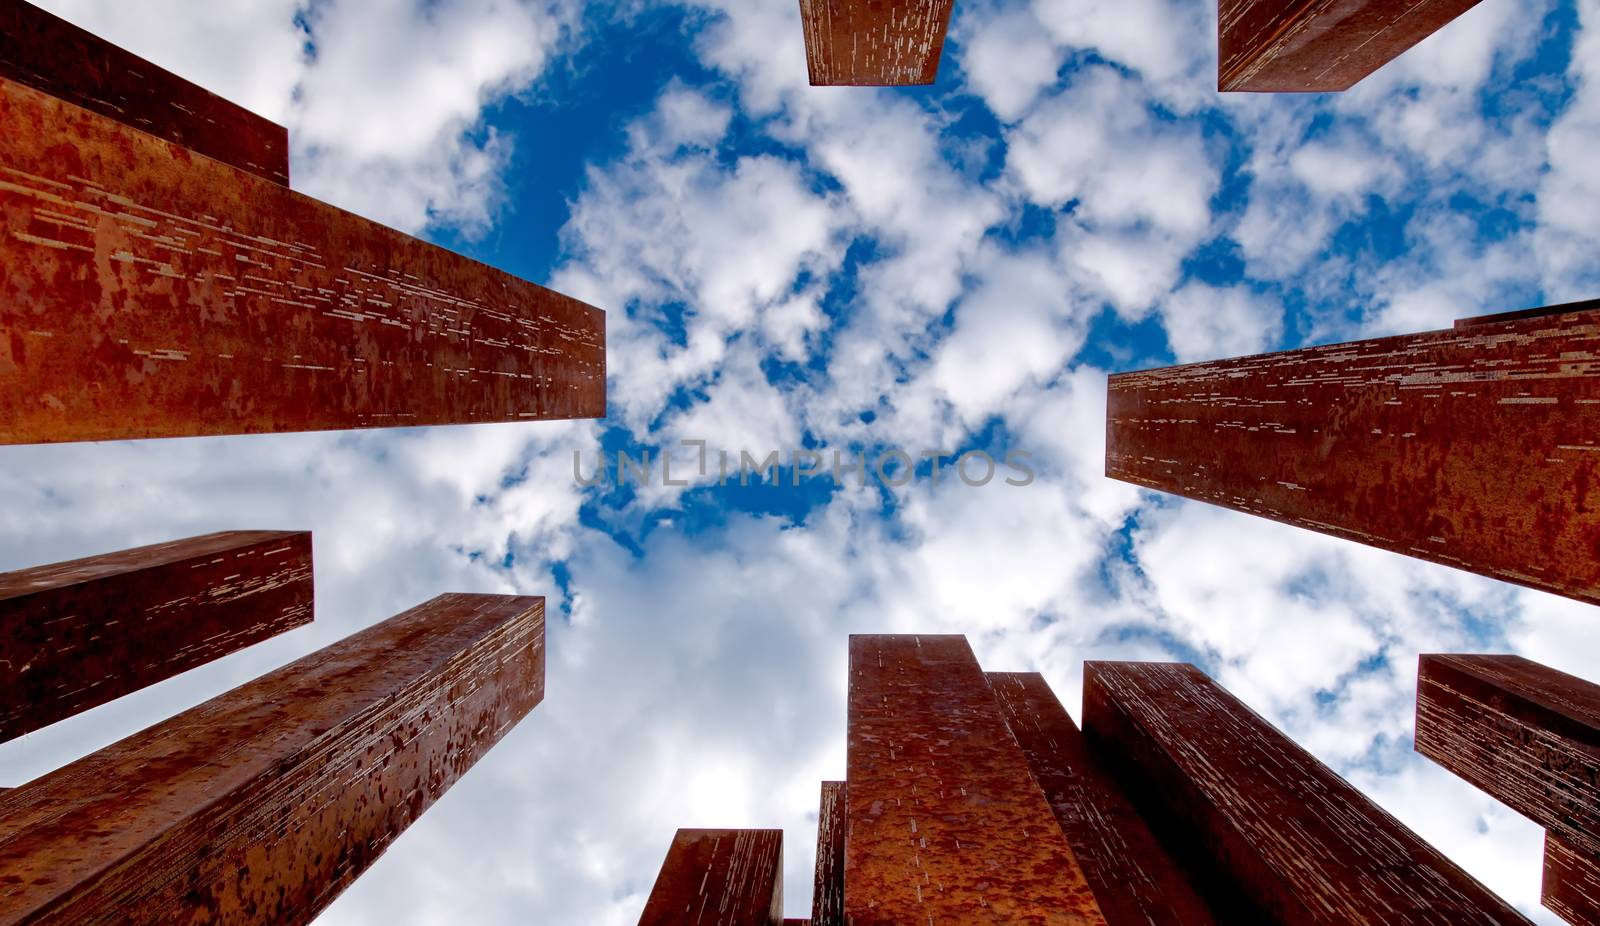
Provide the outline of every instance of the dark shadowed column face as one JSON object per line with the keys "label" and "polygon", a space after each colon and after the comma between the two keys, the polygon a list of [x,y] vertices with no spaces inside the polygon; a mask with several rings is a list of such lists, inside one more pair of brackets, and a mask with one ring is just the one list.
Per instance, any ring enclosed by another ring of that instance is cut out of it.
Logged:
{"label": "dark shadowed column face", "polygon": [[1600,350],[1600,310],[1537,317],[1117,375],[1109,379],[1106,473],[1111,477],[1592,603],[1600,603],[1600,366],[1580,360]]}
{"label": "dark shadowed column face", "polygon": [[208,535],[0,574],[0,741],[14,738],[312,621],[313,613],[312,539],[308,532],[236,531]]}
{"label": "dark shadowed column face", "polygon": [[936,79],[953,4],[952,0],[799,0],[811,83],[815,86],[894,86],[931,84]]}
{"label": "dark shadowed column face", "polygon": [[824,781],[821,788],[811,926],[844,926],[844,865],[846,788],[844,782]]}
{"label": "dark shadowed column face", "polygon": [[962,636],[859,636],[851,636],[846,805],[845,914],[851,926],[883,926],[926,923],[1099,924],[1106,922],[1080,869],[999,710],[969,645]]}
{"label": "dark shadowed column face", "polygon": [[782,921],[782,830],[699,829],[679,829],[675,836],[640,919],[639,926],[677,926],[691,923],[706,926],[778,926]]}

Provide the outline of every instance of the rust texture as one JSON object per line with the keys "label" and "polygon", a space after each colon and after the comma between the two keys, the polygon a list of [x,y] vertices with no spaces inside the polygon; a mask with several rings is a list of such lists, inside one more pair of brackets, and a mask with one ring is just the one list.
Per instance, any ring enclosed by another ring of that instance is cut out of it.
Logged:
{"label": "rust texture", "polygon": [[284,186],[290,182],[287,129],[228,101],[23,0],[0,0],[0,77],[13,80]]}
{"label": "rust texture", "polygon": [[1034,673],[987,673],[987,677],[1009,727],[1018,742],[1110,926],[1205,926],[1216,921],[1187,875],[1167,853],[1110,776],[1093,756],[1082,734],[1041,675]]}
{"label": "rust texture", "polygon": [[782,922],[782,830],[679,829],[674,838],[640,920],[640,926],[780,926]]}
{"label": "rust texture", "polygon": [[936,78],[954,0],[799,0],[811,85],[816,86],[900,86],[932,84]]}
{"label": "rust texture", "polygon": [[1415,742],[1417,751],[1580,849],[1600,858],[1600,686],[1516,656],[1430,655],[1420,657]]}
{"label": "rust texture", "polygon": [[1575,926],[1600,926],[1600,860],[1591,852],[1578,849],[1551,833],[1546,833],[1541,903]]}
{"label": "rust texture", "polygon": [[1476,5],[1478,0],[1218,0],[1218,90],[1226,92],[1344,91]]}
{"label": "rust texture", "polygon": [[1578,312],[1115,375],[1109,383],[1106,470],[1108,476],[1592,603],[1600,603],[1600,312]]}
{"label": "rust texture", "polygon": [[845,818],[845,782],[823,781],[821,787],[811,923],[815,926],[845,926],[844,911],[844,852],[846,827]]}
{"label": "rust texture", "polygon": [[1209,873],[1237,894],[1244,914],[1216,912],[1224,922],[1265,921],[1296,926],[1348,926],[1353,923],[1455,926],[1528,923],[1526,919],[1194,667],[1186,664],[1087,662],[1084,677],[1084,732],[1141,814],[1168,845],[1182,846],[1209,864]]}
{"label": "rust texture", "polygon": [[0,284],[0,444],[206,435],[604,416],[604,314],[590,306],[365,220],[16,83],[0,82]]}
{"label": "rust texture", "polygon": [[312,540],[309,532],[239,531],[213,534],[0,574],[0,741],[9,740],[312,621],[313,614]]}
{"label": "rust texture", "polygon": [[297,926],[308,923],[544,696],[544,599],[450,594],[423,604],[0,796],[0,924],[86,926],[191,923]]}
{"label": "rust texture", "polygon": [[962,636],[851,636],[846,809],[845,912],[851,926],[903,926],[923,923],[1104,924],[1099,906],[1003,718],[972,651]]}
{"label": "rust texture", "polygon": [[1453,327],[1457,330],[1488,324],[1496,324],[1504,322],[1541,318],[1578,312],[1585,312],[1600,309],[1600,299],[1504,312],[1455,320]]}

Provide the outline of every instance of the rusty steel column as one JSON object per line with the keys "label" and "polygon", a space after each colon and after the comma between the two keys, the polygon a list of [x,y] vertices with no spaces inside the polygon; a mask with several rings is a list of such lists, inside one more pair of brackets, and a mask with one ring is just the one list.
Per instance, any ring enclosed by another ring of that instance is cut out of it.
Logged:
{"label": "rusty steel column", "polygon": [[932,84],[936,79],[954,0],[799,0],[810,80],[812,86],[903,86]]}
{"label": "rusty steel column", "polygon": [[0,796],[0,924],[7,926],[122,926],[204,922],[255,926],[306,925],[544,696],[544,599],[452,594],[434,599]]}
{"label": "rusty steel column", "polygon": [[239,531],[218,533],[0,574],[0,742],[17,737],[312,621],[313,612],[312,544],[310,532]]}
{"label": "rusty steel column", "polygon": [[1187,664],[1086,662],[1084,680],[1084,732],[1142,816],[1168,845],[1183,847],[1185,857],[1208,861],[1209,872],[1196,871],[1199,878],[1215,878],[1232,890],[1241,907],[1236,911],[1216,910],[1222,922],[1261,921],[1298,926],[1348,926],[1352,923],[1404,923],[1412,925],[1525,924],[1529,921],[1198,670]]}
{"label": "rusty steel column", "polygon": [[287,130],[23,0],[0,0],[0,78],[10,79],[284,186],[290,181]]}
{"label": "rusty steel column", "polygon": [[0,310],[0,444],[254,433],[604,416],[604,314],[590,306],[388,229],[14,82],[0,82]]}
{"label": "rusty steel column", "polygon": [[1218,0],[1218,91],[1284,92],[1289,91],[1344,91],[1476,5],[1479,0]]}
{"label": "rusty steel column", "polygon": [[1470,321],[1459,329],[1362,341],[1111,376],[1109,385],[1106,472],[1107,476],[1584,601],[1600,604],[1600,311],[1577,310],[1530,318]]}
{"label": "rusty steel column", "polygon": [[1014,738],[964,637],[953,635],[884,636],[851,635],[846,808],[845,917],[850,926],[903,926],[928,922],[1098,926],[1106,921]]}
{"label": "rusty steel column", "polygon": [[1594,853],[1577,848],[1552,833],[1546,832],[1541,902],[1544,906],[1575,926],[1600,926],[1600,861]]}
{"label": "rusty steel column", "polygon": [[1167,853],[1110,776],[1091,753],[1083,736],[1040,674],[1035,673],[986,673],[1009,728],[1018,742],[1110,926],[1207,926],[1216,920],[1191,883],[1189,876]]}
{"label": "rusty steel column", "polygon": [[782,922],[782,830],[678,829],[639,922],[641,926],[679,926],[690,923],[700,926],[779,926]]}
{"label": "rusty steel column", "polygon": [[846,823],[845,816],[845,782],[824,781],[821,786],[812,911],[810,922],[813,926],[845,926],[844,913],[844,854]]}

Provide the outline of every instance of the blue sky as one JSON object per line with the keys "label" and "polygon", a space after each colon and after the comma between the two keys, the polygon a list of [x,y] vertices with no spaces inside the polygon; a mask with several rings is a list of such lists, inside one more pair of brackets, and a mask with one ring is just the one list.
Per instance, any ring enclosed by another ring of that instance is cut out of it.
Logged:
{"label": "blue sky", "polygon": [[[987,668],[1042,671],[1075,714],[1083,659],[1191,659],[1538,921],[1539,831],[1409,751],[1418,652],[1506,650],[1600,679],[1584,609],[1567,601],[1111,482],[1101,476],[1107,372],[1449,325],[1457,317],[1594,297],[1600,236],[1600,1],[1488,0],[1351,92],[1337,96],[1217,96],[1214,7],[1203,0],[961,0],[937,85],[908,91],[808,87],[794,0],[691,0],[584,5],[566,0],[252,0],[217,9],[177,0],[54,0],[44,5],[290,127],[295,188],[592,302],[608,311],[610,417],[592,422],[0,449],[0,568],[14,568],[219,528],[312,528],[319,598],[315,625],[0,748],[0,784],[24,780],[444,590],[547,594],[552,614],[548,700],[326,913],[325,924],[633,923],[676,826],[784,826],[790,915],[806,913],[818,781],[843,776],[845,641],[848,632],[966,632]],[[971,485],[924,462],[902,487],[784,476],[781,486],[662,485],[658,455],[671,450],[675,475],[693,470],[691,440],[716,453],[1026,452],[1037,477],[1029,485]],[[572,475],[621,450],[655,455],[657,477],[645,486],[579,486]]]}

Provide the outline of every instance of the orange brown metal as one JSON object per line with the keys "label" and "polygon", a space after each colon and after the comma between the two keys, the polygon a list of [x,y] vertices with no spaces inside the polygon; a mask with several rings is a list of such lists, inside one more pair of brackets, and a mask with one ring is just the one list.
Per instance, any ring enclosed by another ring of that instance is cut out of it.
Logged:
{"label": "orange brown metal", "polygon": [[0,0],[0,78],[13,80],[284,186],[290,182],[287,129],[232,103],[23,0]]}
{"label": "orange brown metal", "polygon": [[1304,91],[1318,92],[1343,91],[1415,45],[1475,5],[1479,0],[1218,0],[1218,90],[1267,92]]}
{"label": "orange brown metal", "polygon": [[1594,853],[1577,848],[1552,833],[1546,833],[1541,901],[1544,906],[1575,926],[1600,926],[1600,860]]}
{"label": "orange brown metal", "polygon": [[1182,664],[1089,662],[1085,664],[1084,733],[1140,813],[1168,846],[1179,847],[1199,879],[1213,879],[1241,905],[1235,912],[1214,907],[1220,921],[1332,926],[1365,923],[1452,926],[1467,924],[1527,924],[1526,919],[1194,667]]}
{"label": "orange brown metal", "polygon": [[1111,477],[1585,601],[1600,604],[1600,311],[1576,311],[1446,330],[1115,375],[1109,384],[1106,471]]}
{"label": "orange brown metal", "polygon": [[605,409],[604,314],[590,306],[346,213],[16,83],[0,82],[0,284],[0,444],[251,433],[603,416]]}
{"label": "orange brown metal", "polygon": [[1101,910],[1004,720],[972,652],[963,636],[856,636],[851,636],[846,801],[845,916],[851,926],[902,926],[921,923],[1103,925]]}
{"label": "orange brown metal", "polygon": [[674,838],[641,917],[639,926],[780,926],[782,922],[782,830],[679,829]]}
{"label": "orange brown metal", "polygon": [[846,827],[845,816],[845,782],[823,781],[821,787],[811,922],[814,926],[845,926],[844,913],[844,852]]}
{"label": "orange brown metal", "polygon": [[811,85],[816,86],[899,86],[932,84],[936,78],[954,0],[799,0]]}
{"label": "orange brown metal", "polygon": [[1175,863],[1089,749],[1085,739],[1042,676],[1036,673],[990,673],[986,675],[1009,727],[1021,747],[1034,778],[1044,794],[1110,926],[1206,926],[1215,922],[1212,913],[1193,887],[1187,874]]}
{"label": "orange brown metal", "polygon": [[11,926],[136,926],[140,924],[205,923],[295,926],[308,923],[544,696],[544,599],[454,594],[437,598],[0,796],[0,924]]}
{"label": "orange brown metal", "polygon": [[1417,751],[1535,822],[1578,849],[1600,857],[1600,686],[1517,656],[1425,654],[1419,659],[1415,744]]}
{"label": "orange brown metal", "polygon": [[0,574],[0,741],[12,739],[312,621],[313,611],[312,543],[309,532],[239,531],[213,534]]}

